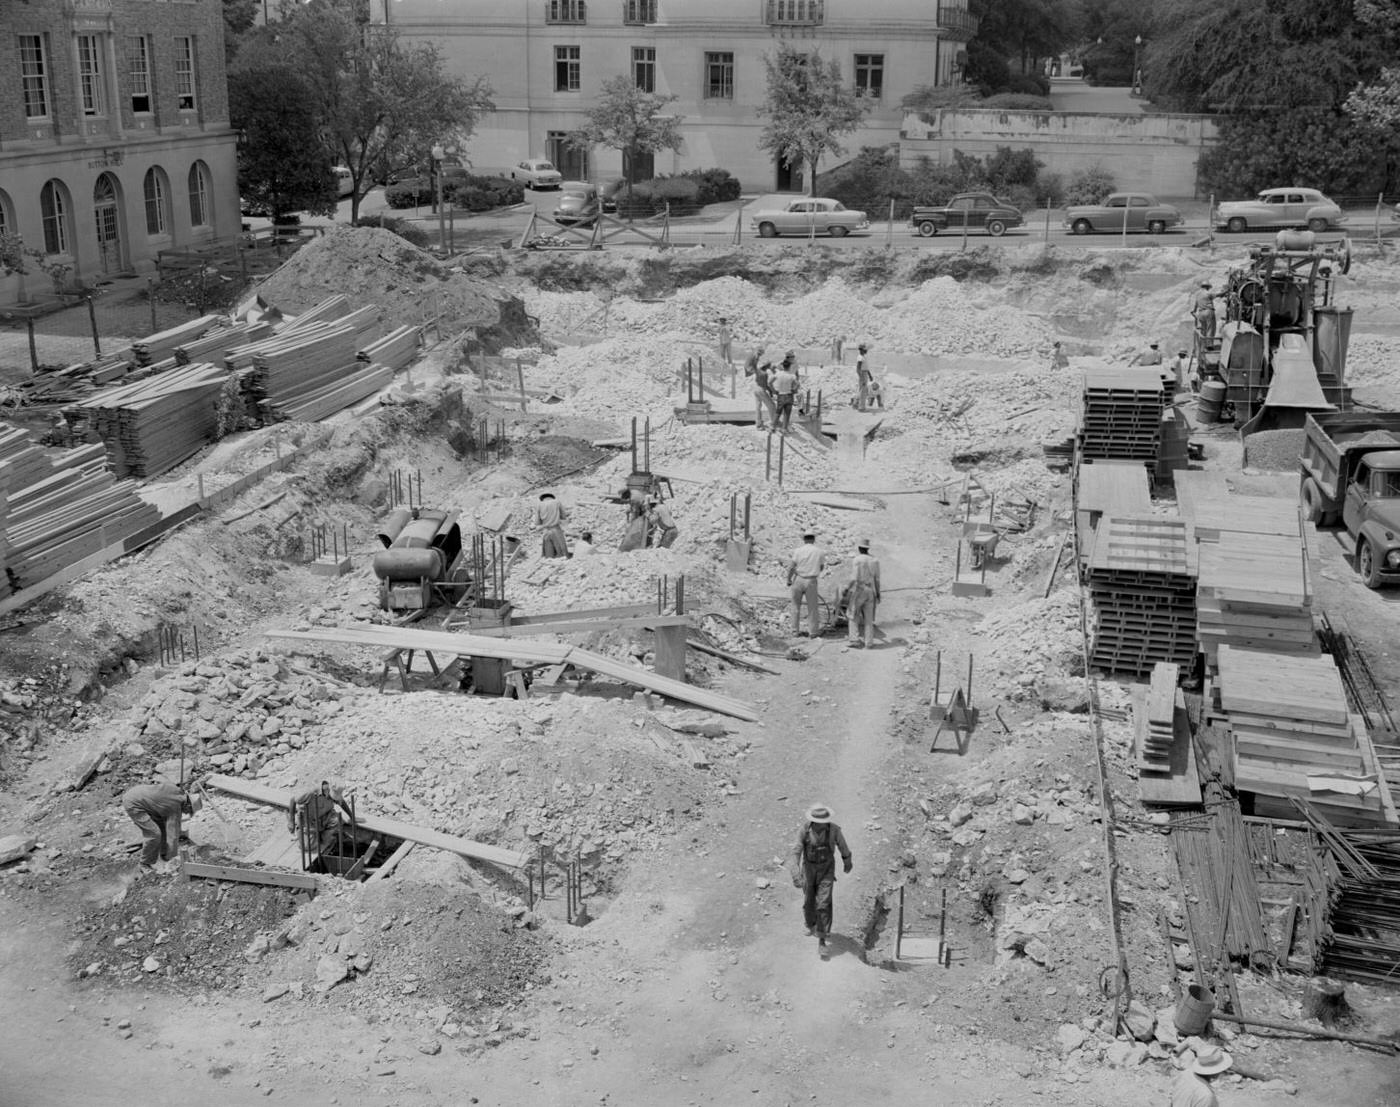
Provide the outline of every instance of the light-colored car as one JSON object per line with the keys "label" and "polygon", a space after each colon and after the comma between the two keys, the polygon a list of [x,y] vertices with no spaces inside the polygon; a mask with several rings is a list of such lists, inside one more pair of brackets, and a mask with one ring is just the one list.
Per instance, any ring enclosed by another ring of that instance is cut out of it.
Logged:
{"label": "light-colored car", "polygon": [[352,173],[347,166],[333,166],[332,171],[337,183],[338,196],[342,198],[349,196],[353,192],[354,186]]}
{"label": "light-colored car", "polygon": [[1159,234],[1184,222],[1179,210],[1173,206],[1161,203],[1152,194],[1129,192],[1112,193],[1099,205],[1074,205],[1066,209],[1063,226],[1078,235],[1100,232],[1123,232],[1125,224],[1128,231]]}
{"label": "light-colored car", "polygon": [[553,214],[554,221],[566,225],[590,225],[596,221],[603,208],[600,192],[597,186],[587,182],[569,181],[562,183],[560,201]]}
{"label": "light-colored car", "polygon": [[757,211],[751,215],[751,226],[763,237],[775,237],[781,234],[828,234],[834,237],[842,237],[854,230],[868,230],[869,220],[865,212],[846,209],[839,201],[827,198],[803,197]]}
{"label": "light-colored car", "polygon": [[1278,188],[1261,191],[1253,200],[1219,203],[1214,216],[1214,225],[1235,233],[1255,229],[1267,229],[1301,227],[1320,232],[1335,228],[1346,222],[1346,218],[1339,206],[1317,190],[1304,188]]}
{"label": "light-colored car", "polygon": [[549,160],[541,159],[526,159],[513,166],[510,172],[510,178],[523,184],[529,188],[538,190],[559,188],[563,181],[562,175]]}

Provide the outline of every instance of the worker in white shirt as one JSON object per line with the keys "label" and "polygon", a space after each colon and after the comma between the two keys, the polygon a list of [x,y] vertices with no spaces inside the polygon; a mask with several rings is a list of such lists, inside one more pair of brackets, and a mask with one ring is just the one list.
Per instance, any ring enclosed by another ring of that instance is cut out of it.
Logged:
{"label": "worker in white shirt", "polygon": [[574,543],[571,553],[571,556],[576,558],[594,553],[593,537],[591,531],[583,531]]}
{"label": "worker in white shirt", "polygon": [[[826,564],[826,554],[816,544],[816,533],[808,530],[803,537],[803,543],[792,551],[787,563],[787,582],[790,593],[790,615],[791,633],[795,636],[819,637],[818,579]],[[807,606],[809,631],[805,633],[799,630],[801,610],[804,600]]]}

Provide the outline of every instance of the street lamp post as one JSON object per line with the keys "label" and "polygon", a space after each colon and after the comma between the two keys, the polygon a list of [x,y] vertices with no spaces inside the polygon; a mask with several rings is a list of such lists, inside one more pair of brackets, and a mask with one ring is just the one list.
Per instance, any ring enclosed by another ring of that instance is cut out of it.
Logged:
{"label": "street lamp post", "polygon": [[447,152],[441,144],[435,144],[431,150],[431,156],[434,161],[435,190],[439,227],[439,252],[446,256],[446,240],[443,198],[442,176],[443,162]]}
{"label": "street lamp post", "polygon": [[1137,35],[1134,40],[1134,58],[1132,90],[1133,95],[1141,96],[1142,92],[1142,87],[1140,63],[1140,53],[1143,40],[1141,35]]}

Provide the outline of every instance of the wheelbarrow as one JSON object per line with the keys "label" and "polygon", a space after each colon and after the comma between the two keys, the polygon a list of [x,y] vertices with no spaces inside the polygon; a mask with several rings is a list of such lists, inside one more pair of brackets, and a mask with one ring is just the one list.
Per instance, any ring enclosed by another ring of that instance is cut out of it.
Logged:
{"label": "wheelbarrow", "polygon": [[964,525],[964,537],[968,545],[972,569],[979,570],[985,567],[989,560],[995,556],[1001,534],[991,523],[977,522]]}

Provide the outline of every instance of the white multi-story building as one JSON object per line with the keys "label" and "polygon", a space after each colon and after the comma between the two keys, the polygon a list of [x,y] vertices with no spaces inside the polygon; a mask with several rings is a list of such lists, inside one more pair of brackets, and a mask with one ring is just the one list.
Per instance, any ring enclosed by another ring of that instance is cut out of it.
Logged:
{"label": "white multi-story building", "polygon": [[428,40],[442,49],[450,71],[466,78],[484,76],[491,83],[496,110],[479,123],[467,155],[478,171],[500,171],[529,156],[549,157],[572,180],[622,175],[620,152],[598,149],[589,154],[569,148],[565,137],[580,126],[605,80],[626,73],[644,88],[678,98],[667,110],[681,117],[682,148],[656,155],[654,166],[639,158],[636,177],[711,166],[730,170],[749,191],[800,188],[800,167],[778,163],[757,144],[764,120],[757,114],[767,95],[763,56],[785,42],[839,62],[843,76],[871,99],[871,110],[862,128],[845,142],[849,150],[898,141],[903,114],[899,101],[918,86],[949,84],[960,77],[966,43],[977,27],[963,0],[445,0],[370,0],[372,21],[392,23],[407,40]]}

